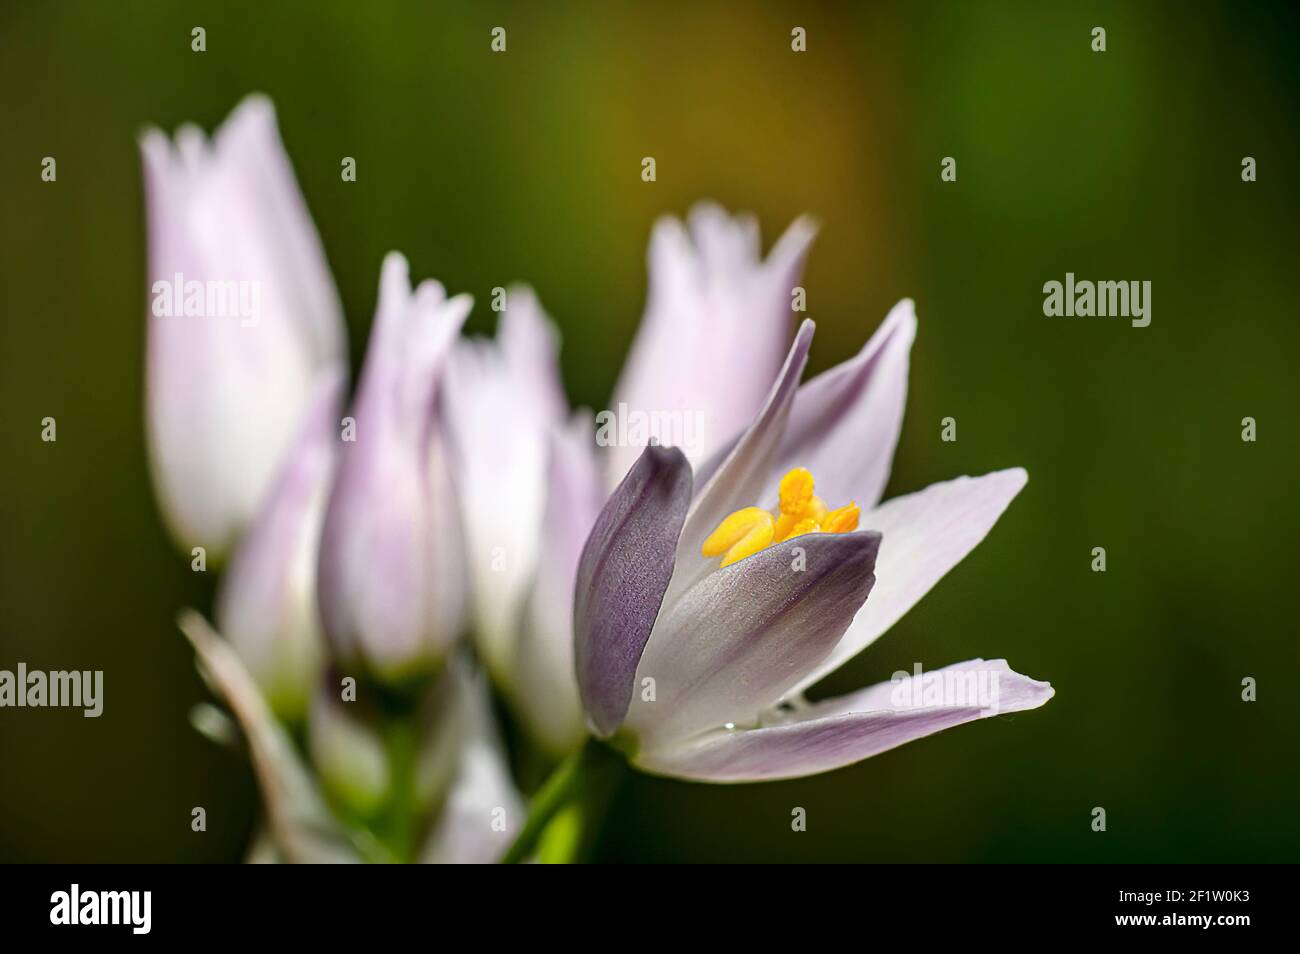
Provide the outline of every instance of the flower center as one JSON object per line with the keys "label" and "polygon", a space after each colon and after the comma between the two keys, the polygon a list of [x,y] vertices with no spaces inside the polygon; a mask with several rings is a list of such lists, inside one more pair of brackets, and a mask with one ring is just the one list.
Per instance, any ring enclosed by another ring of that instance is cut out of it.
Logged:
{"label": "flower center", "polygon": [[700,551],[704,557],[722,557],[720,567],[725,567],[772,545],[797,536],[818,532],[841,533],[856,530],[860,515],[859,507],[853,502],[836,510],[828,510],[823,501],[814,494],[814,478],[805,468],[796,468],[789,471],[780,481],[778,508],[776,513],[757,506],[746,507],[727,516],[704,542]]}

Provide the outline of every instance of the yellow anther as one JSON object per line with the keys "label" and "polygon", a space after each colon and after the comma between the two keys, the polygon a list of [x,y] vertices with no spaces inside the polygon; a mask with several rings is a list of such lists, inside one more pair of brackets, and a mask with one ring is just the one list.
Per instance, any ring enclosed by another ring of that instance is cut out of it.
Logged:
{"label": "yellow anther", "polygon": [[805,468],[794,468],[783,477],[779,486],[779,507],[781,514],[801,517],[813,498],[814,480],[812,474]]}
{"label": "yellow anther", "polygon": [[774,541],[774,528],[775,522],[768,512],[759,510],[761,517],[751,524],[747,532],[733,545],[727,550],[721,562],[721,567],[726,567],[764,549]]}
{"label": "yellow anther", "polygon": [[823,523],[828,513],[828,509],[820,497],[813,496],[808,506],[805,511],[805,516],[815,519],[819,525]]}
{"label": "yellow anther", "polygon": [[702,545],[701,552],[704,557],[722,557],[721,566],[726,567],[771,545],[805,534],[821,532],[844,533],[856,530],[861,513],[855,502],[830,512],[822,500],[813,494],[814,482],[812,474],[806,468],[793,468],[780,480],[778,495],[778,509],[775,513],[756,506],[746,507],[727,516]]}
{"label": "yellow anther", "polygon": [[822,522],[822,527],[826,532],[837,533],[850,532],[856,530],[860,516],[860,510],[856,503],[851,503],[827,514]]}
{"label": "yellow anther", "polygon": [[706,557],[720,556],[737,544],[758,524],[764,521],[770,526],[772,519],[769,512],[759,507],[747,507],[730,514],[706,540],[701,549],[701,554]]}
{"label": "yellow anther", "polygon": [[822,532],[817,520],[810,517],[805,517],[796,523],[785,538],[788,539],[811,533]]}
{"label": "yellow anther", "polygon": [[788,538],[797,524],[806,518],[799,514],[787,514],[783,513],[776,520],[774,538],[775,542],[780,542]]}

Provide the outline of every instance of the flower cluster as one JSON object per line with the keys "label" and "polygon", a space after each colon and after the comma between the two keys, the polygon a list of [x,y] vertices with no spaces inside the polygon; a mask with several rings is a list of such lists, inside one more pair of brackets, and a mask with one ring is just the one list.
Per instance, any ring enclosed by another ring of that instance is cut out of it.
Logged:
{"label": "flower cluster", "polygon": [[[529,287],[509,288],[493,340],[462,335],[472,301],[429,279],[412,286],[407,262],[395,252],[384,259],[369,344],[351,394],[343,309],[265,98],[244,101],[210,140],[194,128],[143,137],[151,281],[196,287],[196,307],[153,308],[148,318],[147,426],[156,490],[173,537],[224,568],[210,623],[191,610],[180,616],[204,675],[239,723],[263,793],[266,827],[255,854],[274,860],[486,861],[564,853],[553,827],[593,762],[615,758],[650,773],[714,782],[759,781],[825,772],[965,721],[1044,704],[1053,690],[998,661],[971,660],[944,671],[979,675],[997,698],[933,698],[889,681],[843,697],[808,704],[802,693],[871,644],[983,538],[1027,479],[1020,468],[947,482],[881,502],[901,426],[915,319],[910,301],[898,304],[856,357],[801,385],[814,327],[805,320],[791,339],[792,300],[815,229],[799,219],[763,257],[755,222],[708,204],[656,224],[649,244],[649,302],[610,405],[639,417],[616,441],[599,440],[592,414],[568,407],[558,369],[559,335]],[[256,320],[206,313],[214,290],[232,289],[256,304]],[[531,814],[515,780],[524,766],[562,765],[535,794]],[[516,728],[511,762],[496,724],[493,691]],[[223,717],[208,706],[196,724],[219,736]]]}

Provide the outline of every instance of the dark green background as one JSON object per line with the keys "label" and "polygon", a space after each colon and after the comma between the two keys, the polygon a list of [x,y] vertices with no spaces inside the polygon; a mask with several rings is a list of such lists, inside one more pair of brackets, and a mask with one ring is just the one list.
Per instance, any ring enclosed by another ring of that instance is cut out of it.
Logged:
{"label": "dark green background", "polygon": [[[346,305],[355,367],[368,331],[381,256],[394,247],[409,255],[413,273],[477,295],[474,328],[485,329],[490,287],[529,280],[564,332],[563,369],[573,402],[603,407],[643,307],[645,245],[653,219],[705,197],[758,213],[768,242],[801,211],[822,221],[805,280],[818,329],[812,370],[849,358],[899,297],[914,296],[920,318],[907,415],[889,493],[907,492],[955,475],[1024,464],[1031,481],[986,542],[880,642],[831,680],[836,692],[888,677],[895,669],[1001,655],[1058,690],[1045,709],[968,726],[823,777],[760,786],[714,787],[635,778],[616,803],[600,854],[618,860],[1284,860],[1297,858],[1296,569],[1297,250],[1300,65],[1294,4],[893,4],[873,7],[716,4],[5,3],[0,14],[0,206],[1,422],[0,667],[105,669],[106,714],[96,721],[69,710],[0,710],[0,858],[26,860],[237,860],[257,803],[247,766],[194,733],[185,713],[204,693],[172,617],[184,604],[209,609],[212,589],[167,542],[154,505],[142,438],[142,359],[146,293],[137,134],[146,123],[216,125],[248,91],[268,92]],[[1081,278],[1152,280],[1153,324],[1044,318],[1041,286],[1070,270]],[[508,53],[489,52],[489,29],[507,27]],[[1108,573],[1089,572],[1091,547],[1108,548]],[[208,833],[190,832],[191,806],[208,808]],[[340,182],[340,157],[357,157],[358,182]],[[941,157],[957,157],[958,182],[940,183]],[[941,417],[958,419],[958,442],[939,442]],[[808,29],[808,53],[790,52],[792,26]],[[44,155],[58,158],[58,183],[39,181]],[[38,439],[43,416],[58,418],[57,444]],[[657,157],[658,182],[638,178],[643,155]],[[1240,701],[1242,677],[1258,679],[1259,702]],[[1089,50],[1094,25],[1108,28],[1108,52]],[[1259,420],[1258,443],[1239,440],[1245,415]],[[207,53],[190,52],[192,26],[207,28]],[[1258,159],[1258,183],[1240,181],[1244,155]],[[794,805],[808,809],[807,833],[789,830]],[[1090,831],[1092,807],[1106,807],[1109,831]]]}

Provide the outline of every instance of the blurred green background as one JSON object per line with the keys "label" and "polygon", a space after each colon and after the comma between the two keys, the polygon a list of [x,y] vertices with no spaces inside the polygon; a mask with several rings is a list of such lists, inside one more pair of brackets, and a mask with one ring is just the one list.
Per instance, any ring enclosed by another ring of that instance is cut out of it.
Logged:
{"label": "blurred green background", "polygon": [[[363,352],[383,253],[404,250],[414,272],[477,295],[474,330],[488,329],[488,290],[516,279],[533,283],[564,334],[563,368],[573,402],[603,407],[643,307],[645,246],[653,219],[708,197],[758,214],[768,243],[800,212],[822,222],[806,273],[816,372],[852,355],[899,297],[915,297],[920,318],[907,415],[889,495],[962,474],[1024,464],[1031,481],[986,542],[881,641],[830,680],[826,690],[845,691],[904,668],[1000,655],[1058,689],[1044,710],[970,725],[826,776],[761,786],[713,787],[634,777],[617,799],[598,855],[609,860],[1132,861],[1295,860],[1300,846],[1295,593],[1300,335],[1296,305],[1300,75],[1300,17],[1294,4],[985,4],[277,3],[6,3],[0,10],[0,150],[1,476],[0,667],[105,669],[105,715],[88,721],[76,710],[0,710],[0,860],[239,860],[257,801],[247,765],[193,732],[185,714],[205,694],[173,619],[179,606],[210,607],[212,580],[193,573],[164,536],[148,477],[142,431],[144,244],[137,134],[145,124],[215,126],[248,91],[268,92],[347,309],[354,367]],[[1041,286],[1070,270],[1081,278],[1152,280],[1153,324],[1044,318]],[[490,53],[489,30],[507,27],[508,53]],[[340,182],[340,157],[357,157],[358,182]],[[1091,547],[1107,547],[1109,572],[1090,572]],[[208,833],[190,831],[191,806],[207,807]],[[57,184],[39,181],[44,155],[58,158]],[[39,441],[44,416],[58,418],[58,443]],[[791,27],[807,28],[808,52],[790,52]],[[939,441],[943,416],[958,419],[958,442]],[[940,182],[941,157],[957,158],[958,181]],[[1259,702],[1241,702],[1242,677],[1258,679]],[[657,157],[658,182],[639,180],[644,155]],[[194,25],[207,28],[207,53],[189,50]],[[1245,415],[1258,419],[1258,443],[1240,441]],[[1091,52],[1090,30],[1107,28],[1108,52]],[[1108,832],[1090,830],[1092,807],[1107,808]],[[807,809],[808,831],[790,831],[792,807]],[[1258,182],[1240,181],[1245,155],[1257,158]]]}

